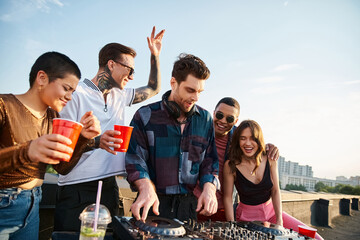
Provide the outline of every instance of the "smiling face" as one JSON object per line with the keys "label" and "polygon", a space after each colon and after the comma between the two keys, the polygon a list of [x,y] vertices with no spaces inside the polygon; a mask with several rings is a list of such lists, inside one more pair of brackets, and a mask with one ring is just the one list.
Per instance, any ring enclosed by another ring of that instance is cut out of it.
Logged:
{"label": "smiling face", "polygon": [[[238,119],[239,113],[239,112],[235,107],[228,105],[224,103],[220,103],[215,110],[213,114],[213,120],[215,132],[215,135],[219,137],[227,135],[232,128],[236,123]],[[223,118],[219,119],[215,116],[223,116],[221,117]],[[227,122],[232,119],[234,120],[231,122]]]}
{"label": "smiling face", "polygon": [[79,80],[75,75],[71,74],[67,74],[64,78],[59,78],[54,80],[50,82],[46,78],[42,84],[41,83],[40,97],[43,103],[55,110],[55,111],[60,112],[72,98],[72,94],[75,90]]}
{"label": "smiling face", "polygon": [[109,60],[108,65],[108,67],[111,73],[111,75],[114,80],[118,85],[120,89],[124,89],[124,88],[129,81],[134,79],[134,75],[132,73],[130,76],[131,69],[134,69],[134,57],[128,54],[122,54],[121,58],[118,59],[120,60]]}
{"label": "smiling face", "polygon": [[202,80],[197,78],[190,74],[189,74],[186,79],[186,80],[179,83],[178,83],[174,77],[171,80],[171,86],[172,90],[170,95],[169,98],[170,101],[175,101],[179,106],[183,113],[186,113],[190,111],[194,105],[198,100],[201,92],[204,90],[205,80]]}
{"label": "smiling face", "polygon": [[259,147],[254,137],[250,128],[248,127],[241,132],[239,142],[240,148],[243,153],[246,157],[253,157],[257,151]]}

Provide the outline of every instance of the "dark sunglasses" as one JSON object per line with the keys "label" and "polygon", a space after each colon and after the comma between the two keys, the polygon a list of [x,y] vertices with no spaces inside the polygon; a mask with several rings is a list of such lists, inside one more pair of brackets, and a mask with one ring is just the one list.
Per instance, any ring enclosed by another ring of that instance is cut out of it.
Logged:
{"label": "dark sunglasses", "polygon": [[[216,112],[215,117],[219,120],[221,120],[224,116],[225,115],[221,112]],[[227,116],[226,119],[227,123],[233,123],[235,119],[234,116]]]}
{"label": "dark sunglasses", "polygon": [[129,77],[134,74],[135,74],[135,72],[134,68],[133,68],[122,63],[117,61],[113,61],[123,66],[124,67],[128,68],[130,71],[129,72],[129,76],[128,74]]}

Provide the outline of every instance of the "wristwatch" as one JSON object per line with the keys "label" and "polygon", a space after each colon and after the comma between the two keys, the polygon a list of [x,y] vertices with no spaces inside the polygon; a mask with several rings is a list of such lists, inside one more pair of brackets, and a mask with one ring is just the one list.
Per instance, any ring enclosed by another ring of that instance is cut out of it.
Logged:
{"label": "wristwatch", "polygon": [[93,139],[95,139],[95,143],[94,147],[97,148],[99,148],[100,144],[100,141],[101,135],[98,136]]}
{"label": "wristwatch", "polygon": [[100,142],[100,137],[102,136],[97,136],[99,137],[96,137],[92,139],[88,140],[87,147],[91,149],[98,148],[99,148]]}

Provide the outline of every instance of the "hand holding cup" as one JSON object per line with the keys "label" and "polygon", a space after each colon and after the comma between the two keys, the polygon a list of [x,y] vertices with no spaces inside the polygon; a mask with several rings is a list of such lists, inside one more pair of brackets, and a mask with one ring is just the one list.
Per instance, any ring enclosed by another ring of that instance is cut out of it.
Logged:
{"label": "hand holding cup", "polygon": [[112,149],[116,148],[120,147],[123,142],[124,141],[120,138],[115,138],[115,136],[120,135],[121,135],[121,133],[120,131],[112,130],[107,130],[101,135],[100,139],[100,143],[99,147],[105,150],[110,153],[114,154],[115,155],[118,153]]}
{"label": "hand holding cup", "polygon": [[42,162],[48,164],[58,164],[60,159],[64,159],[69,161],[71,157],[70,155],[73,153],[73,149],[69,146],[72,142],[70,139],[59,134],[46,134],[34,140],[32,140],[29,146],[28,155],[31,161],[38,162]]}
{"label": "hand holding cup", "polygon": [[70,156],[69,157],[63,158],[58,158],[58,160],[66,161],[67,162],[69,161],[71,157],[76,144],[83,126],[82,124],[71,120],[60,118],[57,118],[53,119],[53,128],[52,133],[55,134],[59,134],[69,139],[70,139],[71,143],[67,145],[72,149],[71,153],[66,153]]}

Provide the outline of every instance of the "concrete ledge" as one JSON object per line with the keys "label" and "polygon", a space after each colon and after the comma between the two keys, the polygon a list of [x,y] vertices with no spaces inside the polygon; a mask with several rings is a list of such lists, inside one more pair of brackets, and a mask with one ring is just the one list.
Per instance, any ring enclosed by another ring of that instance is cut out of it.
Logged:
{"label": "concrete ledge", "polygon": [[306,224],[317,226],[324,226],[326,227],[331,226],[332,219],[340,214],[345,215],[351,215],[352,210],[358,209],[359,200],[360,196],[328,193],[324,193],[295,191],[289,191],[281,190],[282,202],[283,211],[284,211],[298,219]]}

